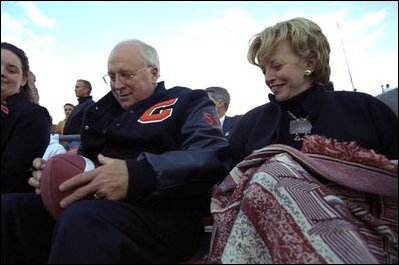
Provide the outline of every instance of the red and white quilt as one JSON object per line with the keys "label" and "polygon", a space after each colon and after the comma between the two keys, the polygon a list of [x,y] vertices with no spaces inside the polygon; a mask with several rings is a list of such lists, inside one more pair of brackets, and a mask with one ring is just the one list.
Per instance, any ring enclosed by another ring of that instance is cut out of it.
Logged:
{"label": "red and white quilt", "polygon": [[211,210],[214,220],[213,232],[209,254],[204,259],[204,263],[300,263],[304,264],[313,263],[398,263],[397,209],[398,195],[397,170],[397,161],[391,161],[380,155],[360,147],[353,143],[342,143],[312,135],[306,137],[301,151],[285,145],[272,145],[254,152],[235,167],[223,182],[214,188],[211,204]]}

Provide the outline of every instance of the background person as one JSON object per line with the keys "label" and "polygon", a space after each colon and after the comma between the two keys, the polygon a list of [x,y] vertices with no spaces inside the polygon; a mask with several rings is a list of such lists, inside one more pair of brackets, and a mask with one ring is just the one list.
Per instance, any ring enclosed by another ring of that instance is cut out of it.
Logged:
{"label": "background person", "polygon": [[238,115],[231,117],[226,116],[227,111],[230,103],[230,95],[226,89],[221,87],[209,87],[205,89],[209,96],[215,104],[222,127],[223,133],[226,138],[230,139],[233,132],[239,120],[241,119],[242,115]]}
{"label": "background person", "polygon": [[39,98],[40,100],[38,89],[36,86],[36,77],[33,72],[29,70],[28,73],[28,85],[32,92],[33,100],[34,103],[39,104]]}
{"label": "background person", "polygon": [[[68,117],[65,123],[63,133],[65,135],[76,135],[81,133],[82,126],[83,122],[83,118],[86,110],[95,103],[90,95],[92,90],[91,83],[86,80],[80,79],[76,81],[75,89],[75,93],[78,100],[79,104],[74,107],[71,113]],[[73,149],[77,149],[80,143],[79,141],[70,141],[65,147],[67,151]]]}
{"label": "background person", "polygon": [[60,135],[64,135],[63,134],[65,123],[67,119],[70,115],[73,109],[74,109],[74,105],[70,103],[65,103],[63,107],[64,111],[65,117],[62,121],[58,122],[58,123],[55,129],[55,133]]}

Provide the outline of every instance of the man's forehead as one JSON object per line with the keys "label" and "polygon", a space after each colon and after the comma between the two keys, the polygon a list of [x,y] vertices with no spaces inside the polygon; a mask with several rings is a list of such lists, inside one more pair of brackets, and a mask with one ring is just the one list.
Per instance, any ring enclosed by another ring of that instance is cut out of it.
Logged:
{"label": "man's forehead", "polygon": [[130,45],[120,45],[114,48],[109,57],[108,63],[108,67],[109,69],[118,68],[132,68],[138,67],[143,64],[144,61],[140,53],[139,47]]}
{"label": "man's forehead", "polygon": [[132,60],[136,59],[140,57],[140,47],[136,43],[124,42],[125,43],[118,44],[111,52],[110,57],[109,55],[109,60],[119,59],[123,59],[124,58],[128,60]]}

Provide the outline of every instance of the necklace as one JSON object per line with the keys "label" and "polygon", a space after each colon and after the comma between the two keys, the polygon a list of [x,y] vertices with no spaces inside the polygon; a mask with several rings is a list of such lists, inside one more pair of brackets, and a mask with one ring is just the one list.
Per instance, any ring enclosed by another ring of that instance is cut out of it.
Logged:
{"label": "necklace", "polygon": [[294,115],[291,111],[287,110],[288,115],[295,120],[290,120],[290,134],[295,135],[294,140],[295,141],[302,141],[303,137],[300,136],[300,133],[302,136],[310,133],[312,128],[312,125],[309,120],[309,115],[305,118],[299,118]]}

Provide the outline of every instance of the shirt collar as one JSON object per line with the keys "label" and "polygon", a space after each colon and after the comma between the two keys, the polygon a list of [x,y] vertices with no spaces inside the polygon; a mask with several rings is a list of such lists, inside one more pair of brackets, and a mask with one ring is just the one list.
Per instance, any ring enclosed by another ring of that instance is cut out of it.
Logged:
{"label": "shirt collar", "polygon": [[220,118],[221,127],[222,125],[223,127],[223,124],[225,120],[225,116],[226,118],[225,114],[224,116]]}
{"label": "shirt collar", "polygon": [[86,97],[79,97],[78,100],[79,104],[80,104],[86,101],[87,100],[92,99],[92,96],[88,96]]}

